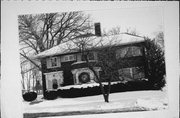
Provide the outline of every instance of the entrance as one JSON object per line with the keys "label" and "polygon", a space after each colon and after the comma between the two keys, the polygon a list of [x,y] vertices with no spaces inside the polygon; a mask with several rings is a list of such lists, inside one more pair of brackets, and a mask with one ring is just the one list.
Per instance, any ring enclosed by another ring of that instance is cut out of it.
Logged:
{"label": "entrance", "polygon": [[63,85],[73,85],[74,84],[73,75],[71,71],[71,64],[74,62],[64,62],[63,64],[62,62],[63,69],[64,83]]}

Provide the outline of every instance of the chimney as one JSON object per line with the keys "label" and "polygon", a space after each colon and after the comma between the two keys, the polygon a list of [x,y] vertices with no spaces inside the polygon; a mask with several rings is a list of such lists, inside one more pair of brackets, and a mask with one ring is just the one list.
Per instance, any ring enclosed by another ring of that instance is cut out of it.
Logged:
{"label": "chimney", "polygon": [[101,28],[100,23],[96,23],[94,24],[95,28],[95,35],[97,36],[101,36]]}

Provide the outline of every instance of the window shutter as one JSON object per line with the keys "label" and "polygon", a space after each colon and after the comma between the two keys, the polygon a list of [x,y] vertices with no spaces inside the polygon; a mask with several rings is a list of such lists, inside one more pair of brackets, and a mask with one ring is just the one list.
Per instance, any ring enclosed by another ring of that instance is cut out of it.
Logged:
{"label": "window shutter", "polygon": [[77,54],[77,61],[81,61],[81,54]]}
{"label": "window shutter", "polygon": [[46,75],[46,86],[48,90],[51,89],[52,89],[52,83],[50,79],[51,77],[51,75],[47,74]]}
{"label": "window shutter", "polygon": [[46,64],[47,68],[51,68],[51,62],[50,58],[47,58],[46,60]]}
{"label": "window shutter", "polygon": [[48,89],[52,89],[52,80],[49,80],[48,78]]}
{"label": "window shutter", "polygon": [[63,76],[61,72],[58,72],[57,75],[58,81],[59,79],[59,84],[63,84]]}
{"label": "window shutter", "polygon": [[61,61],[60,57],[57,57],[57,66],[60,67],[61,65]]}

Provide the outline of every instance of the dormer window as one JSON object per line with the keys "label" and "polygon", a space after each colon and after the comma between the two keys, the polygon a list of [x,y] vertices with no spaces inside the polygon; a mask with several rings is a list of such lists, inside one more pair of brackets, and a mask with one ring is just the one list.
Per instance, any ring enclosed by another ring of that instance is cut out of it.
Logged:
{"label": "dormer window", "polygon": [[47,59],[47,68],[51,68],[60,67],[60,58],[58,57],[51,57]]}

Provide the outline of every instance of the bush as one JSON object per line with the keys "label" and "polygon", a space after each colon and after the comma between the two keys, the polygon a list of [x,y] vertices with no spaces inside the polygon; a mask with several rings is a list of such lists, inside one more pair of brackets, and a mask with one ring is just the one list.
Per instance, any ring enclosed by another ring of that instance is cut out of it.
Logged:
{"label": "bush", "polygon": [[127,82],[126,84],[128,88],[129,91],[133,91],[144,90],[149,90],[154,88],[151,88],[151,87],[148,81],[129,81],[131,82]]}
{"label": "bush", "polygon": [[[98,95],[102,94],[101,90],[99,86],[94,86],[96,87],[79,88],[73,88],[62,90],[59,89],[57,92],[58,94],[58,96],[66,98],[71,98],[78,97],[89,96]],[[109,92],[113,93],[120,92],[130,91],[145,90],[151,90],[155,89],[151,87],[148,81],[130,81],[132,82],[123,83],[119,83],[111,85],[111,91]],[[108,84],[104,86],[105,91],[107,91]]]}
{"label": "bush", "polygon": [[36,99],[37,97],[37,93],[35,92],[27,92],[23,94],[23,99],[26,101],[32,101]]}
{"label": "bush", "polygon": [[45,91],[45,95],[44,98],[48,100],[53,100],[57,98],[58,96],[58,92],[56,91],[50,90],[52,91]]}

